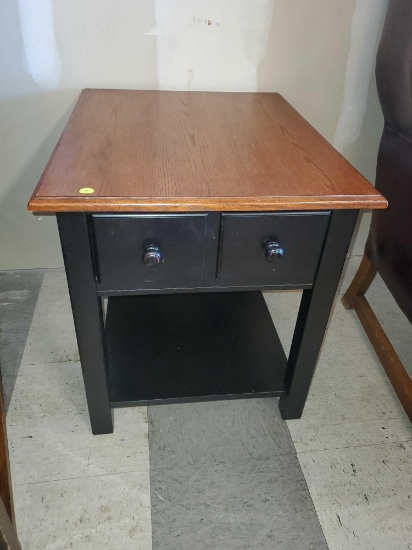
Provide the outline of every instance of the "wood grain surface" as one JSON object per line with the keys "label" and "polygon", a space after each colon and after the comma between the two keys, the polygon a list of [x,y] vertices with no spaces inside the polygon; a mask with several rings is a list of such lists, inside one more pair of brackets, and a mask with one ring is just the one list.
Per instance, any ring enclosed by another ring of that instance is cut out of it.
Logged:
{"label": "wood grain surface", "polygon": [[[46,212],[71,211],[197,211],[212,210],[245,211],[382,208],[387,206],[386,200],[316,131],[279,94],[265,93],[177,92],[159,91],[103,90],[87,89],[83,92],[29,203],[29,210]],[[83,188],[90,189],[90,194],[80,193]]]}

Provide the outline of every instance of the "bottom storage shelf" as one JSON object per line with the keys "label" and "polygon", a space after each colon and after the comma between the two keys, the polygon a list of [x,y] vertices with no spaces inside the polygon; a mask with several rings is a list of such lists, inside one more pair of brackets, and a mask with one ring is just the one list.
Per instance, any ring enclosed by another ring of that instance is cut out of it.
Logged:
{"label": "bottom storage shelf", "polygon": [[286,358],[265,302],[261,292],[226,292],[222,293],[204,293],[110,297],[108,301],[105,330],[108,361],[108,373],[112,406],[142,405],[179,402],[264,396],[279,396],[283,394]]}

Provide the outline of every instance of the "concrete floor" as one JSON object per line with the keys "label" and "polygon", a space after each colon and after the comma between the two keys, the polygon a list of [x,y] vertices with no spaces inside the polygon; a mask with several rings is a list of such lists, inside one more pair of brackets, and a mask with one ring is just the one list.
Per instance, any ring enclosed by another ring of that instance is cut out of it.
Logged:
{"label": "concrete floor", "polygon": [[[96,437],[91,435],[64,271],[40,272],[4,272],[0,278],[1,361],[7,400],[16,380],[7,419],[18,532],[24,549],[74,548],[79,549],[274,549],[412,549],[412,429],[354,313],[345,310],[337,300],[303,418],[285,423],[279,416],[276,399],[266,399],[115,409],[115,433]],[[380,279],[375,280],[368,297],[405,365],[412,366],[412,329],[399,310]],[[284,347],[288,349],[301,293],[297,292],[265,293],[266,300]],[[351,281],[360,259],[350,261],[341,291]]]}

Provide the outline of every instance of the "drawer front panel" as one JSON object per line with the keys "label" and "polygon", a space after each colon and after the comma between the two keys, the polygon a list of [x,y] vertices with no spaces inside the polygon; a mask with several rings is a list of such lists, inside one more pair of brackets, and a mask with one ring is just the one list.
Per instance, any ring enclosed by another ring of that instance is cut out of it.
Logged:
{"label": "drawer front panel", "polygon": [[99,284],[98,290],[127,290],[151,288],[177,288],[187,285],[202,285],[205,263],[205,254],[207,238],[207,214],[206,214],[124,215],[107,215],[101,214],[92,216]]}
{"label": "drawer front panel", "polygon": [[219,278],[222,284],[241,285],[309,285],[313,282],[329,220],[330,212],[308,213],[270,213],[248,214],[223,214]]}

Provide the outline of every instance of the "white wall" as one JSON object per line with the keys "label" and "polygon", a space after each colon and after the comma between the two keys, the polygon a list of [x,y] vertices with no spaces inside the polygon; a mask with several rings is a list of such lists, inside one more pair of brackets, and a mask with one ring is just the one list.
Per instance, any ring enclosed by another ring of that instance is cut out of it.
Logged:
{"label": "white wall", "polygon": [[[201,0],[124,0],[116,3],[111,0],[21,0],[0,3],[0,155],[0,269],[61,266],[62,262],[54,216],[34,216],[26,211],[26,205],[81,89],[85,87],[259,91],[279,91],[332,143],[367,177],[373,181],[382,120],[373,79],[374,55],[387,0]],[[361,255],[367,227],[364,223],[353,252]]]}

